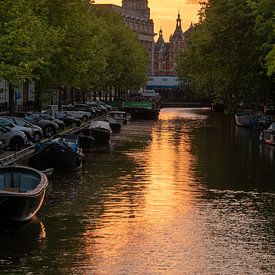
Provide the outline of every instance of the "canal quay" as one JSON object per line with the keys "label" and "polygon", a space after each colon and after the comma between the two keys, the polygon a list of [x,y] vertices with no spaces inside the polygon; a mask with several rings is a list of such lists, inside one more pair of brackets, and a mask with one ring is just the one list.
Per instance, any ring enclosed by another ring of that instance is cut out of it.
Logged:
{"label": "canal quay", "polygon": [[118,134],[113,135],[110,147],[99,147],[86,154],[86,161],[81,171],[69,174],[55,174],[50,180],[43,207],[30,222],[17,224],[2,224],[0,231],[0,274],[275,274],[274,250],[275,148],[259,142],[259,132],[237,127],[231,117],[220,113],[214,113],[207,109],[165,108],[160,111],[159,120],[133,120]]}

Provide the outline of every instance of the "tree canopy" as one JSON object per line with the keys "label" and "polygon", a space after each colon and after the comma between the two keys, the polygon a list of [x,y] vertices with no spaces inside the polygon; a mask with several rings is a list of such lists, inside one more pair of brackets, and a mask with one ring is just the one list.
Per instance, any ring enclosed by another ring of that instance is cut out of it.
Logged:
{"label": "tree canopy", "polygon": [[19,81],[30,80],[37,80],[40,84],[41,93],[50,88],[57,88],[66,86],[86,90],[102,90],[109,86],[127,90],[137,88],[143,85],[146,80],[148,66],[147,55],[136,34],[127,27],[120,16],[106,9],[98,7],[88,0],[6,0],[0,2],[0,78],[15,86]]}
{"label": "tree canopy", "polygon": [[271,84],[271,78],[274,73],[272,68],[274,65],[274,50],[271,45],[274,41],[272,20],[274,20],[274,11],[271,7],[272,0],[253,0],[249,1],[235,0],[210,0],[201,4],[200,21],[196,26],[188,39],[189,43],[189,48],[178,58],[178,72],[181,80],[189,82],[193,90],[197,95],[206,96],[211,96],[214,101],[227,103],[226,104],[232,106],[242,101],[254,102],[260,98],[266,97],[270,91]]}

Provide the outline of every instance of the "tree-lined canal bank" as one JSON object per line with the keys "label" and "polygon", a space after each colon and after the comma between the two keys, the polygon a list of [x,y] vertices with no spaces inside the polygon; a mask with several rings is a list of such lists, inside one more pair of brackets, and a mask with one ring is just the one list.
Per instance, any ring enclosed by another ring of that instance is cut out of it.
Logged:
{"label": "tree-lined canal bank", "polygon": [[207,109],[162,109],[158,121],[131,121],[118,135],[114,135],[110,148],[100,148],[88,154],[82,171],[74,174],[60,174],[53,177],[50,183],[44,206],[32,222],[19,225],[2,225],[0,232],[0,266],[1,274],[51,273],[56,274],[124,274],[184,273],[189,274],[199,273],[204,274],[273,274],[275,270],[274,261],[274,216],[275,148],[265,145],[259,141],[257,132],[235,127],[233,120],[222,114],[212,113]]}

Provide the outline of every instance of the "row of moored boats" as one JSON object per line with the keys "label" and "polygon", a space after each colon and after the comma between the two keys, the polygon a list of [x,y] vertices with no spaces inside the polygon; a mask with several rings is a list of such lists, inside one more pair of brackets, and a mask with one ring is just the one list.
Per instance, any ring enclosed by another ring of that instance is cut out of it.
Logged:
{"label": "row of moored boats", "polygon": [[34,216],[42,205],[48,183],[48,179],[46,175],[50,175],[53,171],[66,172],[70,172],[75,171],[81,168],[85,158],[83,150],[99,146],[109,145],[113,133],[118,133],[123,125],[127,123],[131,116],[125,112],[121,111],[112,111],[107,114],[103,121],[91,121],[88,127],[77,129],[73,132],[69,134],[62,134],[52,138],[45,142],[36,144],[35,151],[29,158],[28,163],[30,167],[20,166],[0,167],[0,217],[16,221],[25,221]]}

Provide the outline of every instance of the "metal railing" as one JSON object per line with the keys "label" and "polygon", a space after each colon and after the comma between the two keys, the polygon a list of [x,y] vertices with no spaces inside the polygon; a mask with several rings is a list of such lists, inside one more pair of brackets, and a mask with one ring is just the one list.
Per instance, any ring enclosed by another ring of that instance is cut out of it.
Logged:
{"label": "metal railing", "polygon": [[[1,154],[0,157],[0,165],[5,166],[10,165],[29,156],[34,153],[35,149],[35,145],[32,145],[32,146],[25,148],[22,150],[15,152],[1,158]],[[78,130],[84,129],[85,128],[89,126],[90,122],[94,121],[103,120],[106,118],[107,114],[104,114],[104,115],[97,117],[94,118],[84,123],[79,127],[74,127],[66,130],[57,134],[58,137],[58,135],[67,134],[72,134]],[[40,143],[44,143],[56,137],[54,136],[52,137],[44,140]]]}

